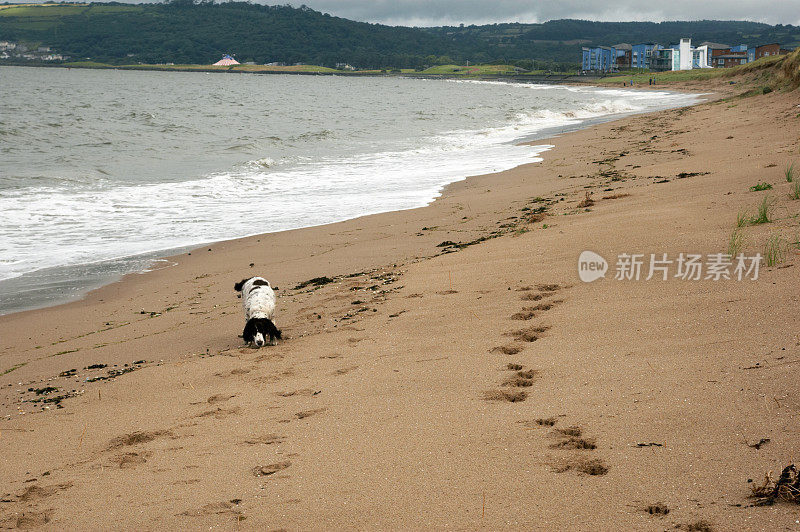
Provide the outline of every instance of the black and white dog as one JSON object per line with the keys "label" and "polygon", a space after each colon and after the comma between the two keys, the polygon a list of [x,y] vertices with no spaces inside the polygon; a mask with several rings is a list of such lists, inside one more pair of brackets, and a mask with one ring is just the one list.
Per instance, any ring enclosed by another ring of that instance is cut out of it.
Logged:
{"label": "black and white dog", "polygon": [[261,277],[253,277],[236,283],[234,288],[241,293],[246,323],[242,335],[245,342],[260,347],[266,344],[268,337],[270,345],[277,345],[277,339],[281,339],[281,332],[273,323],[276,301],[275,293],[267,280]]}

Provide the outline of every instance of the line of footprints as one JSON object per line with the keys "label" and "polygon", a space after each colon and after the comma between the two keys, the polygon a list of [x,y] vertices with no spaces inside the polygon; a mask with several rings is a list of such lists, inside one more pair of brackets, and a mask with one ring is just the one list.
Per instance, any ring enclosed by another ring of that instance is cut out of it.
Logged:
{"label": "line of footprints", "polygon": [[[588,475],[605,475],[609,469],[601,459],[587,457],[585,452],[597,449],[596,439],[584,437],[581,427],[554,428],[559,419],[553,417],[519,421],[526,429],[551,428],[549,435],[553,440],[549,447],[556,450],[571,451],[567,457],[557,457],[550,464],[553,471],[559,473],[571,470]],[[504,368],[504,372],[510,372],[502,381],[499,388],[484,392],[483,398],[488,401],[497,401],[515,403],[525,401],[529,395],[524,389],[533,386],[539,371],[517,363],[508,363]],[[540,284],[535,288],[528,286],[516,289],[524,293],[521,298],[525,302],[536,304],[525,306],[518,312],[512,315],[510,319],[529,322],[563,301],[554,297],[565,287],[555,284]],[[493,348],[492,352],[508,355],[514,355],[523,351],[528,343],[534,342],[543,336],[550,327],[544,325],[534,324],[524,328],[508,332],[503,335],[513,338],[513,342]]]}

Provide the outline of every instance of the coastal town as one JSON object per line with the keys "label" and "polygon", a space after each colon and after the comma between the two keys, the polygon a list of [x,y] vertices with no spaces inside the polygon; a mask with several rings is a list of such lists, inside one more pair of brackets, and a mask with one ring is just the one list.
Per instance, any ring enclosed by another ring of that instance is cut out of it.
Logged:
{"label": "coastal town", "polygon": [[666,46],[651,42],[631,45],[624,42],[613,46],[582,47],[581,73],[608,73],[636,69],[657,72],[698,69],[699,68],[728,68],[753,62],[764,57],[788,54],[791,50],[785,48],[779,43],[773,43],[750,46],[743,44],[733,46],[711,42],[704,42],[694,48],[691,38],[681,38],[680,43]]}
{"label": "coastal town", "polygon": [[0,60],[9,60],[14,59],[23,61],[40,62],[59,62],[70,58],[54,52],[47,46],[30,46],[26,44],[9,41],[0,40]]}

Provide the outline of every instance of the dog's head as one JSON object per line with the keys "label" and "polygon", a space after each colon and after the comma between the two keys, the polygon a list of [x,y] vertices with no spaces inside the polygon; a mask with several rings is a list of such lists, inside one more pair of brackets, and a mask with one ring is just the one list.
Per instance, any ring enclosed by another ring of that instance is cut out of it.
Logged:
{"label": "dog's head", "polygon": [[271,342],[277,339],[281,339],[281,331],[276,327],[272,321],[266,318],[252,318],[247,321],[242,335],[245,342],[254,344],[257,348],[265,345],[268,339]]}

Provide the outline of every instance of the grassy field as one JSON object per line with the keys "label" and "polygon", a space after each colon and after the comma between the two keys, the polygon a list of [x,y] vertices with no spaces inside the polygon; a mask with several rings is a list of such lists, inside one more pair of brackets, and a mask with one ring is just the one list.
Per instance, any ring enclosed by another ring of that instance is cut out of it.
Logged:
{"label": "grassy field", "polygon": [[439,65],[421,71],[422,74],[464,75],[467,76],[474,75],[478,76],[483,75],[512,75],[518,73],[519,70],[510,65],[473,65],[469,66],[453,65]]}
{"label": "grassy field", "polygon": [[632,81],[637,85],[648,84],[650,78],[655,78],[658,84],[680,83],[688,81],[706,80],[729,77],[761,71],[766,69],[781,60],[783,56],[771,56],[762,58],[754,62],[730,68],[719,68],[697,69],[682,71],[631,73],[621,74],[617,76],[606,77],[602,80],[602,84],[620,84]]}
{"label": "grassy field", "polygon": [[[77,14],[85,10],[88,4],[71,4],[67,5],[61,4],[8,4],[6,5],[0,5],[0,16],[11,17],[40,17],[45,16],[50,17]],[[43,11],[39,8],[47,8],[47,11]]]}
{"label": "grassy field", "polygon": [[[152,70],[189,71],[220,71],[243,72],[332,73],[343,75],[410,74],[475,77],[486,76],[544,76],[552,74],[546,71],[526,71],[522,72],[512,66],[504,65],[477,65],[471,66],[445,65],[433,67],[420,71],[411,68],[398,70],[384,69],[361,70],[355,71],[339,70],[322,66],[310,65],[277,66],[253,65],[217,66],[206,64],[129,64],[118,65],[89,61],[66,62],[64,66],[80,68],[106,68]],[[565,75],[573,75],[576,73],[566,73]]]}
{"label": "grassy field", "polygon": [[620,84],[632,81],[636,84],[648,84],[650,79],[655,77],[658,84],[683,82],[693,80],[702,80],[720,77],[724,74],[724,69],[695,69],[686,71],[655,72],[635,73],[628,73],[604,78],[601,82],[612,84]]}

